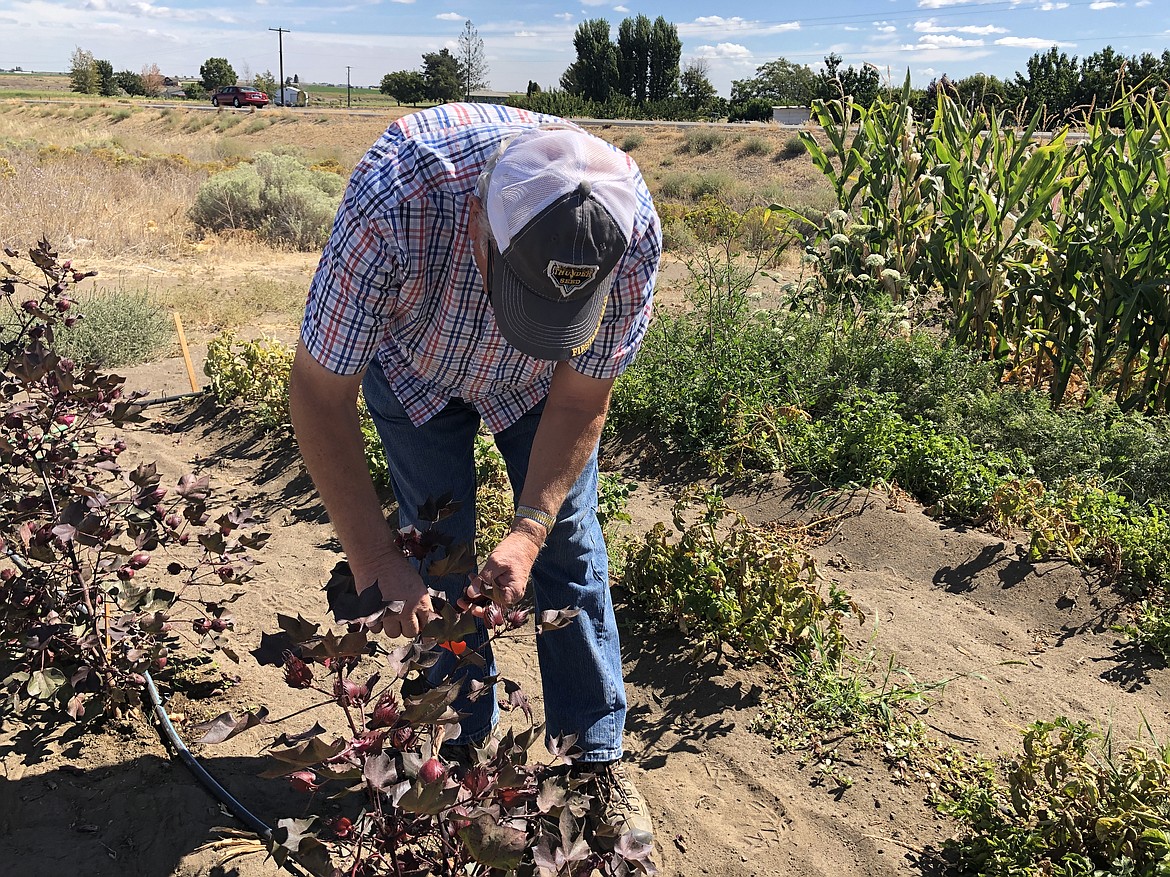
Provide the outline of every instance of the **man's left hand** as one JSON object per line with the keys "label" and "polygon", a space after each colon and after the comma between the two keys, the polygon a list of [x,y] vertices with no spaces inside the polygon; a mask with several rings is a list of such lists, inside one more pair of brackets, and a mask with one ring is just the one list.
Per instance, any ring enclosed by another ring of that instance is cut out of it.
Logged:
{"label": "man's left hand", "polygon": [[458,607],[483,619],[493,603],[506,610],[521,600],[527,590],[530,573],[540,548],[533,539],[524,533],[513,531],[506,536],[484,561],[477,575],[473,576],[462,597],[458,601]]}

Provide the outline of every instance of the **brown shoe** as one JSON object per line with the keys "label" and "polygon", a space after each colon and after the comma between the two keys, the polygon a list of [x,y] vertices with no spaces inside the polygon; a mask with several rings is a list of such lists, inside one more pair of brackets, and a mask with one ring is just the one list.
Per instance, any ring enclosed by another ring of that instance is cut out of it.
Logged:
{"label": "brown shoe", "polygon": [[599,824],[608,828],[613,836],[629,835],[630,839],[640,844],[653,845],[653,824],[646,804],[622,763],[617,761],[601,764],[581,764],[576,767],[580,776],[590,778],[586,789],[594,798],[593,812]]}

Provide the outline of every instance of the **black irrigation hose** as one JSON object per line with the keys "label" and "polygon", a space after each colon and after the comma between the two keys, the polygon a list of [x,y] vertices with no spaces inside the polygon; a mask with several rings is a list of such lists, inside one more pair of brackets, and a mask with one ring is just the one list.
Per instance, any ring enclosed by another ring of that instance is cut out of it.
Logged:
{"label": "black irrigation hose", "polygon": [[146,407],[176,401],[196,396],[202,395],[207,391],[203,390],[198,390],[165,396],[143,401],[139,401],[132,404]]}
{"label": "black irrigation hose", "polygon": [[200,782],[206,788],[227,807],[229,811],[247,827],[265,840],[271,839],[272,831],[264,822],[250,812],[207,771],[189,750],[177,732],[161,700],[151,674],[147,671],[143,673],[147,692],[155,714],[159,720],[164,735],[174,748],[179,757]]}
{"label": "black irrigation hose", "polygon": [[[253,814],[229,792],[208,772],[190,751],[177,732],[161,700],[150,671],[144,671],[144,676],[147,693],[155,714],[159,721],[164,735],[183,762],[205,788],[231,812],[238,820],[264,840],[271,840],[273,832],[269,826]],[[29,568],[22,558],[5,547],[5,554],[22,573],[27,573]],[[294,854],[290,852],[283,867],[299,877],[306,874],[294,861]]]}

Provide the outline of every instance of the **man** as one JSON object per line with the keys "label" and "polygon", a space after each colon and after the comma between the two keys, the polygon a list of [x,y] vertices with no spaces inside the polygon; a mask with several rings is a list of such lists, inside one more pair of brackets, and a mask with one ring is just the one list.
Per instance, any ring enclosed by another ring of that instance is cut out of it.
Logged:
{"label": "man", "polygon": [[[398,551],[365,465],[355,403],[360,385],[385,448],[402,526],[416,525],[419,505],[449,493],[463,506],[438,525],[458,543],[472,543],[475,533],[474,437],[483,418],[505,460],[518,504],[509,534],[484,559],[476,576],[449,577],[428,583],[483,619],[487,597],[505,609],[520,600],[532,580],[537,609],[580,608],[571,626],[537,638],[548,734],[577,734],[580,769],[592,771],[603,822],[643,843],[652,843],[652,826],[644,803],[621,765],[625,702],[618,637],[608,587],[607,553],[597,519],[597,449],[613,381],[630,364],[648,326],[662,235],[648,190],[631,157],[563,120],[497,105],[451,104],[414,113],[394,123],[355,169],[311,287],[290,387],[292,418],[302,453],[346,552],[359,592],[377,585],[385,602],[402,601],[402,611],[383,619],[383,633],[412,638],[433,614],[426,583]],[[480,743],[499,719],[495,696],[455,702],[464,719],[458,744]],[[434,682],[451,672],[455,656],[447,654],[431,671]],[[486,634],[481,620],[468,645],[481,649]],[[485,668],[468,676],[492,675],[496,670],[489,651]]]}

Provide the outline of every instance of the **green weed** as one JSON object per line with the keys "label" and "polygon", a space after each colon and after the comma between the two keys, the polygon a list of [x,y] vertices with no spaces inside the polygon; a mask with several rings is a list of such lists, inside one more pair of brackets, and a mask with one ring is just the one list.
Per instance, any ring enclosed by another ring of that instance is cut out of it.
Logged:
{"label": "green weed", "polygon": [[1085,723],[1059,718],[1033,724],[1024,733],[1022,750],[1008,767],[1006,786],[997,783],[941,804],[940,809],[967,825],[967,834],[949,844],[962,874],[990,877],[1022,877],[1039,874],[1073,877],[1103,875],[1161,876],[1170,857],[1170,754],[1166,747],[1131,745],[1119,751],[1108,734],[1103,737],[1091,731]]}
{"label": "green weed", "polygon": [[[662,522],[629,548],[622,582],[632,604],[660,625],[673,625],[695,639],[701,648],[720,649],[725,642],[758,656],[782,649],[808,653],[815,643],[831,658],[839,657],[846,645],[841,621],[855,609],[844,594],[831,588],[827,596],[821,593],[813,560],[784,531],[755,527],[727,507],[717,492],[696,498],[682,498],[675,508],[673,537]],[[690,524],[683,520],[693,499],[698,507],[698,520]]]}

